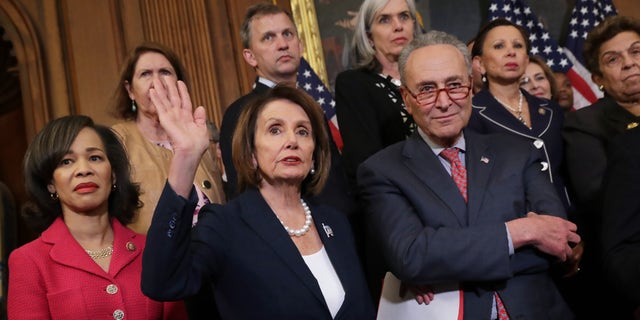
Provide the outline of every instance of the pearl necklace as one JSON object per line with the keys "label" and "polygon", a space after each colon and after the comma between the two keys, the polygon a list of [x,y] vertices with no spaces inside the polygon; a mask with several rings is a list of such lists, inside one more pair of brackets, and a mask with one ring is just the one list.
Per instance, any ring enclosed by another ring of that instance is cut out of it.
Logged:
{"label": "pearl necklace", "polygon": [[311,212],[308,206],[305,201],[301,198],[300,197],[300,201],[302,205],[305,215],[305,222],[301,229],[292,229],[285,225],[285,224],[281,219],[280,221],[284,228],[290,236],[302,236],[307,233],[310,228],[310,227],[312,220]]}
{"label": "pearl necklace", "polygon": [[494,96],[495,99],[506,108],[511,111],[517,115],[517,119],[521,122],[526,126],[527,126],[527,124],[522,114],[522,110],[523,96],[522,91],[519,91],[519,100],[517,109],[516,109],[505,103],[496,97]]}
{"label": "pearl necklace", "polygon": [[111,256],[113,252],[113,243],[111,244],[105,248],[98,250],[94,250],[96,251],[85,249],[86,253],[94,260],[96,260],[107,257]]}

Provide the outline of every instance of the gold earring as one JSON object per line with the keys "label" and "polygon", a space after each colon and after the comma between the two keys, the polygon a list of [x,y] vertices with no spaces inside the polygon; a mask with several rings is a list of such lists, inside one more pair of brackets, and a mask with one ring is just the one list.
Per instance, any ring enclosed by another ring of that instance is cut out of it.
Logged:
{"label": "gold earring", "polygon": [[604,92],[604,85],[599,85],[598,87],[600,91]]}

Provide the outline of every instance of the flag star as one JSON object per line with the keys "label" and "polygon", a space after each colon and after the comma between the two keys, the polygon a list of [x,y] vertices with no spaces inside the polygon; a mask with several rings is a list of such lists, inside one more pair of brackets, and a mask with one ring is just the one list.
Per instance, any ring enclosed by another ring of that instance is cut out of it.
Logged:
{"label": "flag star", "polygon": [[585,15],[583,14],[585,14],[589,11],[588,10],[586,7],[584,7],[580,10],[581,14]]}
{"label": "flag star", "polygon": [[588,27],[589,25],[590,24],[588,19],[584,19],[581,24],[583,27]]}
{"label": "flag star", "polygon": [[531,14],[531,9],[528,7],[527,6],[524,10],[524,14],[527,15]]}
{"label": "flag star", "polygon": [[497,6],[498,5],[494,3],[492,4],[491,5],[489,9],[492,12],[494,12],[498,10]]}
{"label": "flag star", "polygon": [[560,64],[563,68],[567,66],[569,64],[567,59],[561,59]]}
{"label": "flag star", "polygon": [[577,18],[572,18],[569,24],[572,26],[576,25],[578,22],[577,23]]}
{"label": "flag star", "polygon": [[318,104],[322,106],[323,104],[324,106],[325,100],[325,99],[321,97],[322,98],[320,98],[317,100]]}
{"label": "flag star", "polygon": [[570,36],[572,38],[577,38],[578,36],[578,32],[576,30],[572,30],[574,31],[571,31]]}
{"label": "flag star", "polygon": [[511,11],[511,9],[510,5],[506,4],[503,7],[502,11],[507,12]]}
{"label": "flag star", "polygon": [[549,38],[549,34],[550,33],[546,32],[544,34],[543,32],[542,39],[543,41],[547,41],[550,37]]}
{"label": "flag star", "polygon": [[611,5],[606,5],[604,9],[604,11],[608,13],[612,12],[612,8]]}
{"label": "flag star", "polygon": [[548,55],[549,54],[553,51],[552,50],[550,46],[546,46],[544,50],[544,53]]}
{"label": "flag star", "polygon": [[336,104],[334,99],[332,99],[330,103],[331,107],[335,107]]}
{"label": "flag star", "polygon": [[309,78],[311,75],[310,70],[306,69],[303,74],[303,75],[305,78]]}
{"label": "flag star", "polygon": [[523,21],[521,20],[516,20],[516,24],[520,26],[524,25],[523,24]]}
{"label": "flag star", "polygon": [[513,11],[514,14],[517,15],[521,14],[520,9],[521,8],[515,8]]}
{"label": "flag star", "polygon": [[550,68],[554,68],[553,67],[555,64],[553,60],[552,59],[548,61],[547,60],[547,64]]}
{"label": "flag star", "polygon": [[587,38],[588,32],[585,31],[583,34],[582,38],[585,39]]}
{"label": "flag star", "polygon": [[537,35],[535,33],[531,33],[530,36],[530,41],[532,42],[536,42],[534,41],[538,40]]}
{"label": "flag star", "polygon": [[318,85],[316,89],[318,92],[324,92],[324,89],[322,85]]}
{"label": "flag star", "polygon": [[537,46],[533,46],[535,47],[532,47],[531,52],[532,55],[537,55],[539,52],[539,50]]}
{"label": "flag star", "polygon": [[305,83],[304,85],[304,89],[307,91],[311,90],[311,88],[312,88],[310,83]]}
{"label": "flag star", "polygon": [[528,21],[526,27],[530,29],[533,28],[534,24],[533,21],[529,20],[531,21]]}

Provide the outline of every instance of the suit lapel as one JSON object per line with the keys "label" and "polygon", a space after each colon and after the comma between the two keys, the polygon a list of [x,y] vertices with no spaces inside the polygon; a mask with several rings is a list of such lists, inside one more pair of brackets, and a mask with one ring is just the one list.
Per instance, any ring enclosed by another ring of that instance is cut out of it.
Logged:
{"label": "suit lapel", "polygon": [[284,229],[274,213],[262,197],[258,190],[254,189],[250,189],[240,195],[241,216],[244,221],[255,231],[283,262],[300,280],[324,306],[326,304],[317,281],[307,266],[294,243]]}
{"label": "suit lapel", "polygon": [[525,92],[523,92],[524,97],[527,101],[529,106],[529,112],[532,124],[531,130],[523,124],[508,111],[485,89],[473,97],[473,108],[477,110],[479,115],[495,125],[504,129],[505,131],[534,140],[545,134],[549,129],[552,120],[555,115],[553,109],[549,107],[549,102],[539,104],[539,100]]}
{"label": "suit lapel", "polygon": [[94,274],[109,280],[109,275],[96,263],[89,256],[80,245],[73,237],[61,217],[57,218],[54,222],[42,235],[43,241],[52,245],[50,252],[50,256],[52,260],[59,264]]}
{"label": "suit lapel", "polygon": [[468,195],[468,214],[469,224],[473,225],[477,223],[479,209],[481,208],[484,197],[484,192],[489,181],[491,171],[495,162],[493,156],[485,139],[469,130],[464,131],[466,146],[466,151],[465,158],[467,173],[468,186],[471,186],[467,189]]}
{"label": "suit lapel", "polygon": [[404,163],[431,191],[439,197],[443,204],[450,208],[461,226],[466,226],[468,221],[466,204],[455,183],[435,154],[416,132],[407,140],[403,149]]}

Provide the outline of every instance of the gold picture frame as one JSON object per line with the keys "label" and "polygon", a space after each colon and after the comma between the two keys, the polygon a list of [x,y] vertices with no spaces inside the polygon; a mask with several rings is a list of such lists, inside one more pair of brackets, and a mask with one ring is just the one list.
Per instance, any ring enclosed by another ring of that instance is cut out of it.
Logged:
{"label": "gold picture frame", "polygon": [[313,69],[327,87],[329,84],[323,52],[321,43],[321,39],[314,2],[313,0],[290,0],[291,9],[298,32],[303,45],[303,55]]}

